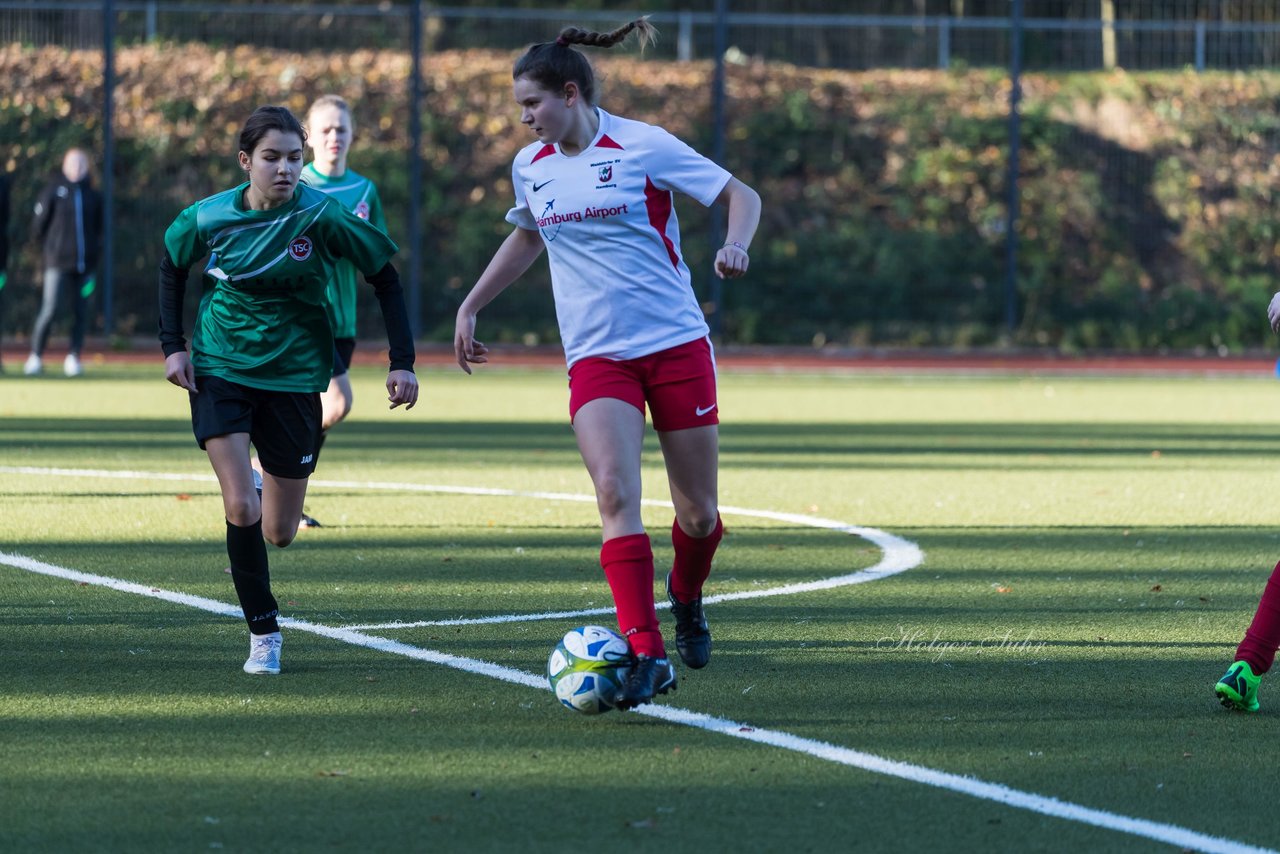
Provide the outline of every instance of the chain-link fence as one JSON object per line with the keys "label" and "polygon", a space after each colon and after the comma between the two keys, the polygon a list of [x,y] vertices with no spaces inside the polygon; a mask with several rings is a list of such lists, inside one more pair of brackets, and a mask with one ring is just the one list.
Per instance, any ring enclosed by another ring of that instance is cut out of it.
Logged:
{"label": "chain-link fence", "polygon": [[[1023,15],[1026,70],[1091,70],[1117,67],[1136,70],[1191,66],[1200,70],[1272,67],[1280,56],[1280,12],[1270,0],[1025,0]],[[845,4],[829,2],[833,14],[738,12],[729,14],[730,42],[743,55],[810,66],[839,68],[1008,66],[1011,0],[988,3],[947,0],[943,3],[909,1],[897,5],[902,14],[833,13]],[[116,1],[116,36],[122,44],[158,40],[314,50],[349,50],[368,45],[395,45],[406,32],[409,7],[404,2],[355,5],[282,3],[247,5],[151,0]],[[568,21],[605,27],[638,13],[631,9],[566,11],[534,8],[434,7],[424,7],[428,51],[476,48],[514,49],[527,41],[523,35],[553,29]],[[101,47],[103,23],[100,2],[9,2],[0,4],[0,41],[81,49]],[[652,19],[670,35],[656,49],[658,55],[688,60],[713,56],[715,11],[653,12]],[[885,5],[865,2],[847,5],[867,8]]]}
{"label": "chain-link fence", "polygon": [[[681,208],[694,282],[731,342],[969,345],[1005,341],[1066,346],[1160,346],[1162,328],[1174,347],[1236,341],[1209,306],[1232,296],[1249,303],[1270,281],[1269,220],[1257,215],[1278,179],[1273,69],[1280,46],[1280,24],[1269,3],[1093,0],[909,0],[851,4],[864,13],[800,15],[738,10],[721,17],[710,0],[689,10],[653,13],[663,39],[643,57],[591,54],[604,76],[604,108],[667,126],[708,154],[723,145],[725,165],[762,192],[768,207],[750,278],[721,299],[710,288],[707,213]],[[103,33],[113,33],[113,268],[103,277],[113,301],[99,303],[98,330],[149,335],[154,322],[154,269],[164,228],[182,206],[239,180],[232,149],[236,125],[259,103],[284,103],[301,114],[314,96],[333,90],[353,101],[360,136],[349,162],[379,184],[404,265],[419,284],[417,325],[427,336],[446,337],[455,307],[504,233],[510,155],[526,140],[509,100],[509,67],[520,49],[570,23],[607,29],[634,12],[422,6],[422,91],[415,111],[411,93],[413,4],[212,4],[121,0],[107,17],[101,2],[0,2],[0,37],[8,80],[0,95],[0,165],[14,173],[14,236],[20,238],[30,202],[64,147],[81,143],[104,155]],[[490,316],[515,341],[554,340],[545,272],[532,271],[522,293],[505,296]],[[35,310],[36,251],[27,243],[12,267],[0,333],[22,337]],[[1112,330],[1105,315],[1129,314],[1134,299],[1168,315]],[[1011,122],[1009,89],[1016,60],[1025,78],[1020,129]],[[727,69],[723,120],[711,111],[717,57]],[[1250,236],[1240,245],[1211,234],[1238,219]],[[377,311],[366,294],[360,332],[377,334]],[[1011,134],[1017,132],[1023,159],[1010,170]],[[414,154],[425,167],[425,185],[413,183]]]}

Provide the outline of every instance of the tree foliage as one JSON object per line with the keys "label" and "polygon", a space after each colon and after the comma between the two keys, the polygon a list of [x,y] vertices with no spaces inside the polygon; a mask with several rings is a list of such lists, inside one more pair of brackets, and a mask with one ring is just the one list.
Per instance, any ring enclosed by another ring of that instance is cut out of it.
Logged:
{"label": "tree foliage", "polygon": [[[756,64],[729,67],[727,167],[761,192],[766,210],[747,278],[725,285],[722,305],[726,340],[743,344],[990,346],[1003,343],[1071,349],[1243,348],[1270,342],[1262,312],[1275,284],[1276,237],[1273,195],[1280,177],[1280,121],[1275,114],[1280,74],[1127,74],[1029,75],[1024,81],[1017,327],[1010,335],[1004,327],[1008,80],[999,71],[839,71]],[[407,55],[390,51],[305,53],[178,44],[123,48],[117,56],[115,305],[121,333],[150,334],[155,322],[154,283],[164,227],[186,204],[240,181],[232,149],[239,124],[259,103],[282,103],[301,113],[319,92],[341,91],[355,106],[359,136],[350,165],[378,182],[406,271],[416,266],[424,284],[424,327],[432,338],[449,340],[456,307],[509,229],[510,159],[530,139],[511,100],[509,52],[461,51],[434,53],[425,62],[423,229],[407,235],[409,126],[406,103]],[[66,146],[100,137],[101,65],[96,51],[0,47],[0,75],[16,84],[0,92],[0,161],[15,174],[14,211],[23,212]],[[711,149],[710,64],[663,62],[624,55],[593,58],[603,79],[602,107],[661,125],[705,152]],[[541,262],[482,317],[487,341],[550,342],[557,336],[545,265]],[[686,199],[678,203],[686,254],[700,298],[710,299],[708,212]],[[5,332],[24,330],[35,309],[36,251],[27,243],[11,271]],[[361,334],[378,334],[376,306],[366,293]]]}

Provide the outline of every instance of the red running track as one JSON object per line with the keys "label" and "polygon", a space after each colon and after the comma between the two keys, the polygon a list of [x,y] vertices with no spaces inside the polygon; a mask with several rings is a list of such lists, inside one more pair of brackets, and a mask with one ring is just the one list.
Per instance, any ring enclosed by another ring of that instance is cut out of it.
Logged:
{"label": "red running track", "polygon": [[[1064,375],[1196,375],[1268,377],[1278,374],[1275,355],[1117,354],[1068,355],[1031,351],[1008,351],[872,350],[742,347],[718,347],[716,360],[721,371],[856,373],[936,373]],[[134,341],[128,350],[113,350],[92,338],[81,358],[88,372],[96,365],[153,363],[160,372],[162,359],[158,346],[144,340]],[[488,365],[493,368],[564,368],[563,353],[558,347],[510,347],[494,347]],[[436,369],[456,368],[451,348],[436,343],[419,345],[418,367]],[[20,344],[7,343],[0,351],[0,361],[7,377],[19,376],[28,351]],[[362,342],[354,356],[358,366],[386,364],[385,348],[373,342]],[[51,349],[45,353],[46,373],[59,375],[66,349]]]}

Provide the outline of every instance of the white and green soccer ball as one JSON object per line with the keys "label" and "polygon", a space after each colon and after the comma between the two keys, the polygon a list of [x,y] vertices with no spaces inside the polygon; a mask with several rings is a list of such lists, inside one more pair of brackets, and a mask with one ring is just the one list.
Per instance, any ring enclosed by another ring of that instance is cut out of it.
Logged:
{"label": "white and green soccer ball", "polygon": [[586,714],[598,714],[614,709],[614,696],[625,679],[631,663],[631,652],[626,640],[617,633],[605,627],[590,625],[571,629],[550,653],[547,666],[548,681],[557,698],[565,707]]}

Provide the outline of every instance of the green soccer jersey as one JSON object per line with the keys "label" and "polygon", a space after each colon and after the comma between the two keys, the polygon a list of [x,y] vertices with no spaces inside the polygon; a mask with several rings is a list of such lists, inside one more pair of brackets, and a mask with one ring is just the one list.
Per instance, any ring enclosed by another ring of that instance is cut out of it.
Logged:
{"label": "green soccer jersey", "polygon": [[266,212],[246,209],[242,201],[247,184],[202,200],[183,211],[165,232],[165,245],[173,264],[183,270],[208,255],[204,271],[208,285],[201,299],[192,344],[191,360],[197,375],[213,375],[254,388],[302,392],[321,391],[328,387],[333,365],[333,335],[325,308],[325,290],[340,259],[367,275],[379,271],[398,249],[380,229],[350,213],[326,194],[300,183],[289,203]]}
{"label": "green soccer jersey", "polygon": [[[386,225],[380,198],[373,182],[349,169],[341,176],[326,176],[319,172],[311,162],[303,168],[301,180],[339,202],[342,207],[386,233]],[[340,338],[356,338],[357,271],[354,265],[345,259],[339,259],[326,290],[326,306],[334,336]]]}

